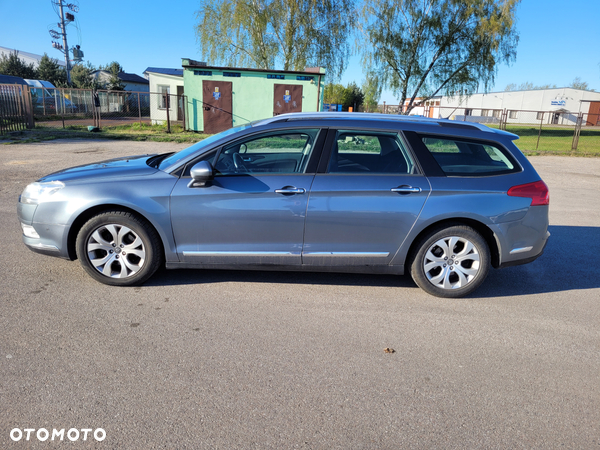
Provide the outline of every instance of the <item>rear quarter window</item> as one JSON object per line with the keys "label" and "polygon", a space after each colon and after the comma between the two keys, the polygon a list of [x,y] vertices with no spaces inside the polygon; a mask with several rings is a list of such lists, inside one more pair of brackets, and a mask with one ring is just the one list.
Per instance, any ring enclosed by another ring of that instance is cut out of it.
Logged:
{"label": "rear quarter window", "polygon": [[434,158],[444,173],[448,176],[487,176],[518,172],[521,168],[509,152],[499,145],[488,142],[444,137],[420,136],[422,142]]}

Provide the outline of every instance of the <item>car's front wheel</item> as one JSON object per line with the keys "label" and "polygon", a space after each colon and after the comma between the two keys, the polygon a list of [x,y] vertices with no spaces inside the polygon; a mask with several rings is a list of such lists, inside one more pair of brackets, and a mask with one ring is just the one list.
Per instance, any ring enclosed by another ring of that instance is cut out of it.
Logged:
{"label": "car's front wheel", "polygon": [[464,225],[455,225],[436,229],[427,235],[417,244],[415,253],[410,264],[411,275],[416,284],[425,291],[435,296],[449,298],[456,298],[465,296],[471,293],[480,286],[488,275],[490,264],[490,251],[486,241],[475,229]]}
{"label": "car's front wheel", "polygon": [[77,255],[85,271],[93,278],[105,284],[120,286],[129,286],[141,284],[154,274],[161,264],[163,259],[159,235],[148,222],[134,214],[124,211],[108,211],[92,217],[79,231],[76,242],[76,249]]}

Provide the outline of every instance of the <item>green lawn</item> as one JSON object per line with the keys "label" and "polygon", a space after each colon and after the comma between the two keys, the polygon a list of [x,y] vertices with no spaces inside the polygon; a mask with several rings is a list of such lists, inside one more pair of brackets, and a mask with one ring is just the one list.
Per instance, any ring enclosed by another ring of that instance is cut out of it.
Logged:
{"label": "green lawn", "polygon": [[516,126],[508,125],[506,131],[516,134],[520,137],[515,143],[526,155],[544,155],[548,154],[555,155],[586,156],[600,156],[600,129],[596,128],[591,129],[582,128],[580,136],[577,150],[571,150],[573,139],[574,127],[565,128],[555,127],[543,127],[541,133],[538,144],[539,127],[529,126]]}
{"label": "green lawn", "polygon": [[117,139],[143,141],[194,143],[200,141],[210,135],[189,131],[183,131],[181,126],[171,125],[171,133],[167,133],[167,129],[165,125],[153,125],[134,123],[129,125],[102,127],[101,131],[97,132],[91,132],[87,130],[87,126],[69,126],[65,128],[43,127],[37,127],[31,130],[27,130],[7,133],[0,136],[0,144],[23,143],[39,142],[43,141],[59,139]]}
{"label": "green lawn", "polygon": [[[174,125],[171,129],[171,133],[167,133],[166,126],[141,124],[137,123],[129,125],[103,127],[100,132],[89,132],[85,126],[73,126],[65,128],[40,127],[30,130],[6,133],[0,136],[0,143],[37,142],[47,140],[76,138],[80,139],[84,138],[97,139],[97,138],[168,142],[184,142],[195,143],[209,135],[188,131],[183,131],[180,126]],[[514,143],[527,155],[600,156],[600,128],[582,128],[577,151],[571,149],[574,127],[556,127],[544,126],[538,143],[539,126],[531,125],[514,126],[509,124],[506,130],[521,137]],[[367,140],[356,142],[340,142],[340,148],[349,151],[375,151],[374,143]],[[289,142],[284,145],[289,146]]]}

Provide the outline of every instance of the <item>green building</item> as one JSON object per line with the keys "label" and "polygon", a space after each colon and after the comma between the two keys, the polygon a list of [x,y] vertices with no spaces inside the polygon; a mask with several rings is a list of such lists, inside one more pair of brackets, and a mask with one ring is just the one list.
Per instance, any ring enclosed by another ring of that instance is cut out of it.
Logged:
{"label": "green building", "polygon": [[182,59],[184,92],[187,98],[186,114],[188,127],[193,130],[213,134],[235,126],[289,112],[313,112],[322,110],[325,72],[324,68],[308,68],[301,72],[208,66],[204,63],[188,59]]}

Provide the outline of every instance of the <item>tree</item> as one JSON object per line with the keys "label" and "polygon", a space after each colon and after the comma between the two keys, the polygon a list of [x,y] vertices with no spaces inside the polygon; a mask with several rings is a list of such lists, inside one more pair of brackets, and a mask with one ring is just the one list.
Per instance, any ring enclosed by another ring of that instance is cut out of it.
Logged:
{"label": "tree", "polygon": [[515,12],[518,0],[364,0],[363,15],[365,41],[362,47],[365,65],[376,72],[384,87],[389,88],[396,94],[402,105],[409,99],[404,113],[408,115],[415,105],[418,96],[421,104],[441,92],[448,96],[473,94],[481,83],[486,91],[493,84],[497,63],[502,62],[509,63],[515,59],[518,36],[515,27]]}
{"label": "tree", "polygon": [[364,93],[364,103],[366,107],[367,112],[376,111],[377,109],[382,90],[381,85],[378,78],[374,73],[368,72],[362,86],[362,90]]}
{"label": "tree", "polygon": [[125,86],[119,76],[124,71],[122,66],[118,62],[114,61],[104,66],[100,66],[98,70],[104,70],[109,72],[110,76],[109,80],[103,84],[103,88],[109,90],[124,90]]}
{"label": "tree", "polygon": [[94,89],[100,87],[97,82],[93,79],[92,72],[96,71],[95,67],[89,63],[83,64],[78,64],[73,66],[71,70],[71,82],[74,88],[85,89]]}
{"label": "tree", "polygon": [[37,70],[37,79],[48,81],[55,86],[62,86],[66,85],[67,79],[66,74],[66,70],[58,64],[57,60],[49,57],[45,52],[40,61]]}
{"label": "tree", "polygon": [[353,107],[356,112],[363,103],[364,101],[364,94],[360,88],[353,81],[346,87],[342,86],[344,85],[331,83],[327,84],[324,89],[324,103],[341,104],[343,110],[348,110],[349,107]]}
{"label": "tree", "polygon": [[540,90],[556,88],[556,84],[551,84],[535,85],[530,82],[525,82],[518,85],[511,83],[505,87],[505,91],[528,90]]}
{"label": "tree", "polygon": [[356,83],[352,82],[345,88],[343,96],[342,105],[343,110],[348,110],[351,106],[353,109],[353,111],[357,111],[362,105],[364,101],[364,94],[360,88]]}
{"label": "tree", "polygon": [[338,104],[342,104],[344,99],[345,89],[343,85],[330,83],[324,86],[324,103]]}
{"label": "tree", "polygon": [[580,77],[576,77],[571,83],[569,86],[570,88],[584,90],[590,90],[587,82],[582,81]]}
{"label": "tree", "polygon": [[302,71],[308,66],[323,66],[332,79],[337,79],[345,69],[347,57],[351,54],[347,38],[352,29],[353,15],[353,0],[202,0],[200,9],[196,14],[197,19],[196,34],[201,54],[212,64],[221,64],[233,66],[247,66],[270,70],[278,69]]}
{"label": "tree", "polygon": [[20,77],[26,79],[36,79],[36,70],[33,63],[29,64],[22,60],[18,57],[18,51],[15,50],[7,55],[1,55],[0,64],[0,74]]}

